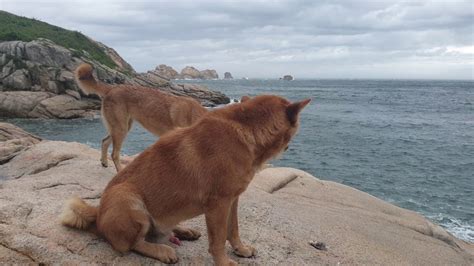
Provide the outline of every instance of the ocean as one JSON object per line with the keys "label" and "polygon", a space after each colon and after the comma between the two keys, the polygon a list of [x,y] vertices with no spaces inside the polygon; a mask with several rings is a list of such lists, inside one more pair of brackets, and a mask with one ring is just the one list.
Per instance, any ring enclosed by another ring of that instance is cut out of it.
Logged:
{"label": "ocean", "polygon": [[[444,227],[457,237],[474,243],[474,81],[389,80],[289,80],[239,80],[181,81],[205,85],[211,89],[222,91],[231,98],[238,99],[244,95],[277,94],[295,101],[310,97],[312,101],[302,114],[299,133],[293,140],[288,150],[280,159],[273,161],[273,165],[294,167],[304,170],[321,179],[335,181],[361,190],[401,207],[418,212]],[[79,141],[98,149],[105,130],[100,119],[50,120],[10,119],[6,120],[44,138],[54,140]],[[135,124],[122,150],[123,154],[135,154],[152,144],[156,138]]]}

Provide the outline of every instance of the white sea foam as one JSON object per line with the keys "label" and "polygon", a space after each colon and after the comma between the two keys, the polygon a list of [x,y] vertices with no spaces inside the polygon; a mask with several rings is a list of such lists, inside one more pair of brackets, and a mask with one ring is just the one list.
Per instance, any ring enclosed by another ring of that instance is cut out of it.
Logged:
{"label": "white sea foam", "polygon": [[464,240],[468,242],[474,243],[474,225],[468,223],[451,217],[447,217],[442,215],[443,214],[439,214],[435,216],[429,216],[429,218],[446,229],[446,230],[458,238]]}

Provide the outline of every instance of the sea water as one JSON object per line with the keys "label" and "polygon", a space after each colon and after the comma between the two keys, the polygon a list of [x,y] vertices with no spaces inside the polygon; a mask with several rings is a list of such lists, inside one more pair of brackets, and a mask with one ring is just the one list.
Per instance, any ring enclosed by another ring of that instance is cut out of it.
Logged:
{"label": "sea water", "polygon": [[[474,81],[383,80],[251,80],[179,81],[201,84],[223,92],[232,98],[237,99],[244,95],[275,94],[294,100],[312,99],[311,104],[305,108],[301,116],[301,126],[298,134],[291,143],[288,151],[273,165],[294,167],[307,171],[321,179],[339,182],[356,188],[399,206],[419,212],[435,222],[445,227],[456,236],[467,241],[474,242]],[[105,130],[100,119],[58,120],[39,120],[9,119],[8,121],[42,137],[53,140],[78,141],[98,149]],[[122,152],[126,154],[138,153],[153,143],[157,139],[136,124],[124,144]]]}

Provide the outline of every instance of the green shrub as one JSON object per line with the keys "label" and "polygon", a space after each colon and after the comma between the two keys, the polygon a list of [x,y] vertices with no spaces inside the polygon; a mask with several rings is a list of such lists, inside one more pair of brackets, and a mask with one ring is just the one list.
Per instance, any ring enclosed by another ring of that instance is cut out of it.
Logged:
{"label": "green shrub", "polygon": [[90,56],[93,59],[109,67],[114,68],[117,66],[110,58],[97,44],[90,40],[80,32],[67,30],[35,19],[31,19],[14,15],[0,10],[0,41],[11,41],[15,40],[26,41],[26,42],[41,38],[49,39],[59,45],[70,49],[74,49],[73,55],[83,55],[82,51],[86,51]]}

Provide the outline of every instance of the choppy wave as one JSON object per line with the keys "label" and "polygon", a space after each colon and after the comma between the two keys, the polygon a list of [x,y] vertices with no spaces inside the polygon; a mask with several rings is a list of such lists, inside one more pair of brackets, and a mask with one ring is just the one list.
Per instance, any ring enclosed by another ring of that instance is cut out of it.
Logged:
{"label": "choppy wave", "polygon": [[439,214],[434,216],[428,216],[428,218],[445,228],[449,232],[458,238],[470,242],[474,243],[474,225],[468,223],[451,217],[447,217],[443,215]]}

